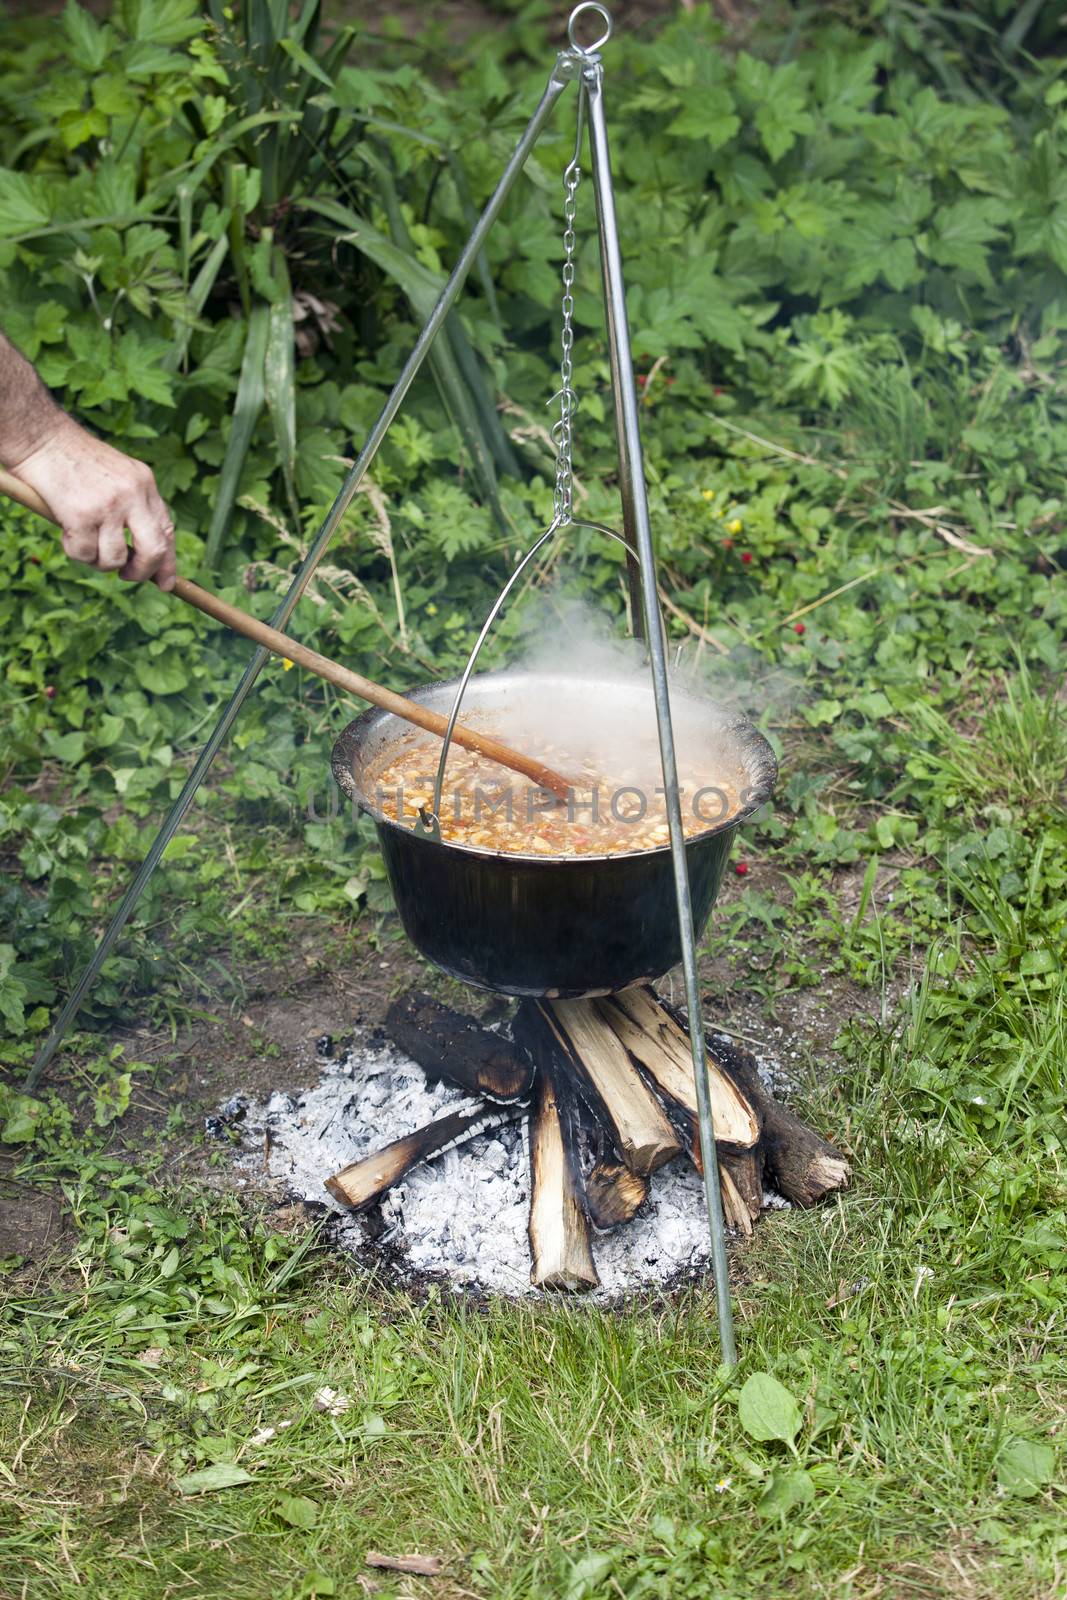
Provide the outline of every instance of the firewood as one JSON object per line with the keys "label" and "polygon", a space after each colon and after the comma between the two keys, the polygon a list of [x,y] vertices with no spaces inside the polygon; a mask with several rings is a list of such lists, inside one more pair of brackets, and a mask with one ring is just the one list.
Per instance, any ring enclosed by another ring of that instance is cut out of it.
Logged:
{"label": "firewood", "polygon": [[724,1220],[727,1226],[733,1227],[746,1236],[751,1236],[753,1229],[753,1221],[748,1206],[735,1185],[728,1169],[724,1164],[719,1166],[719,1183],[723,1209]]}
{"label": "firewood", "polygon": [[851,1176],[851,1165],[838,1150],[793,1113],[774,1099],[760,1078],[754,1057],[749,1052],[716,1040],[713,1049],[718,1062],[758,1110],[763,1124],[762,1148],[766,1170],[780,1192],[800,1207],[810,1207],[830,1193],[848,1187]]}
{"label": "firewood", "polygon": [[[736,1153],[725,1150],[717,1145],[716,1150],[724,1212],[728,1217],[732,1206],[744,1207],[746,1220],[733,1222],[748,1236],[751,1232],[750,1224],[758,1218],[762,1210],[762,1155],[758,1145],[748,1152]],[[698,1120],[692,1113],[672,1104],[669,1113],[681,1129],[688,1155],[697,1173],[703,1176],[704,1168]]]}
{"label": "firewood", "polygon": [[602,1158],[596,1163],[585,1183],[586,1202],[591,1220],[598,1230],[607,1231],[625,1222],[631,1221],[646,1198],[649,1190],[649,1180],[645,1176],[631,1172],[624,1164]]}
{"label": "firewood", "polygon": [[594,1001],[562,1000],[538,1004],[538,1010],[552,1031],[563,1063],[580,1079],[587,1097],[610,1129],[621,1159],[632,1171],[645,1176],[680,1153],[683,1146],[659,1102],[634,1067],[626,1051],[610,1028],[606,1027]]}
{"label": "firewood", "polygon": [[589,1224],[582,1200],[581,1179],[577,1156],[573,1111],[568,1108],[565,1096],[558,1096],[552,1075],[540,1069],[535,1076],[529,1135],[531,1174],[530,1212],[528,1233],[532,1259],[531,1282],[537,1288],[575,1290],[595,1287],[599,1282],[591,1251]]}
{"label": "firewood", "polygon": [[718,1152],[720,1170],[728,1173],[753,1222],[759,1218],[763,1207],[763,1161],[762,1146],[757,1146],[750,1151],[742,1153],[735,1153],[724,1150]]}
{"label": "firewood", "polygon": [[415,1164],[441,1154],[482,1133],[490,1131],[514,1119],[520,1108],[502,1109],[488,1107],[471,1113],[450,1113],[391,1143],[341,1170],[325,1180],[325,1188],[342,1204],[356,1210],[368,1209],[389,1189],[397,1184]]}
{"label": "firewood", "polygon": [[390,1038],[433,1079],[442,1078],[468,1091],[502,1103],[528,1097],[533,1076],[529,1065],[509,1040],[418,990],[393,1001],[387,1012],[385,1026]]}
{"label": "firewood", "polygon": [[[659,1088],[694,1117],[698,1115],[695,1077],[688,1033],[648,988],[635,987],[594,1003],[622,1045]],[[751,1149],[760,1139],[759,1115],[740,1090],[709,1056],[707,1077],[712,1109],[712,1121],[717,1143],[739,1150]]]}

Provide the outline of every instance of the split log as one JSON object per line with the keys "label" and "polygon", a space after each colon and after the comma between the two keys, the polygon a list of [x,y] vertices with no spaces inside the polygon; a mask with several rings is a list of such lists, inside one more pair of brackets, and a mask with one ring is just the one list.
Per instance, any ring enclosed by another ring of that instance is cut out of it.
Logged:
{"label": "split log", "polygon": [[532,1258],[531,1283],[538,1288],[574,1290],[595,1287],[599,1282],[590,1245],[589,1223],[582,1199],[582,1186],[576,1146],[575,1114],[564,1093],[557,1095],[556,1083],[549,1071],[537,1070],[529,1132],[531,1190],[528,1234]]}
{"label": "split log", "polygon": [[380,1150],[344,1168],[325,1180],[325,1187],[340,1203],[358,1211],[369,1208],[402,1179],[415,1164],[442,1154],[481,1133],[490,1131],[514,1119],[519,1113],[519,1109],[487,1108],[471,1113],[450,1113],[387,1145]]}
{"label": "split log", "polygon": [[[689,1034],[649,989],[642,985],[594,1003],[621,1044],[663,1093],[694,1117],[698,1117],[697,1094]],[[750,1150],[760,1139],[760,1119],[753,1105],[709,1055],[707,1077],[716,1142],[739,1151]]]}
{"label": "split log", "polygon": [[606,1126],[625,1165],[632,1171],[645,1176],[680,1153],[683,1146],[662,1107],[634,1067],[626,1051],[610,1029],[604,1028],[594,1000],[560,1000],[536,1003],[536,1012],[549,1030],[558,1055],[558,1071],[569,1071],[579,1082],[592,1110]]}
{"label": "split log", "polygon": [[[759,1145],[740,1153],[727,1150],[716,1144],[716,1153],[724,1215],[731,1226],[736,1226],[747,1236],[751,1234],[751,1224],[757,1220],[762,1210],[762,1155]],[[690,1160],[697,1173],[703,1176],[704,1168],[698,1119],[694,1114],[673,1102],[663,1093],[669,1115],[680,1129]]]}
{"label": "split log", "polygon": [[724,1219],[727,1226],[735,1228],[747,1237],[752,1235],[753,1228],[753,1220],[747,1204],[739,1192],[732,1178],[729,1169],[723,1164],[719,1165],[719,1183]]}
{"label": "split log", "polygon": [[811,1207],[830,1193],[848,1187],[851,1176],[850,1164],[838,1150],[793,1113],[774,1099],[760,1078],[754,1057],[748,1052],[716,1040],[712,1052],[719,1064],[758,1110],[763,1124],[762,1149],[766,1170],[781,1193],[800,1207]]}
{"label": "split log", "polygon": [[759,1218],[763,1207],[763,1154],[761,1145],[750,1151],[739,1154],[724,1150],[717,1151],[720,1171],[727,1171],[753,1223]]}
{"label": "split log", "polygon": [[649,1191],[649,1180],[644,1176],[632,1172],[623,1164],[602,1158],[596,1163],[585,1183],[586,1202],[591,1220],[599,1231],[608,1231],[624,1222],[631,1221],[645,1200]]}
{"label": "split log", "polygon": [[387,1011],[385,1027],[391,1039],[433,1079],[441,1079],[500,1103],[528,1098],[532,1083],[532,1069],[508,1039],[486,1028],[476,1020],[453,1010],[424,992],[415,991],[393,1002]]}

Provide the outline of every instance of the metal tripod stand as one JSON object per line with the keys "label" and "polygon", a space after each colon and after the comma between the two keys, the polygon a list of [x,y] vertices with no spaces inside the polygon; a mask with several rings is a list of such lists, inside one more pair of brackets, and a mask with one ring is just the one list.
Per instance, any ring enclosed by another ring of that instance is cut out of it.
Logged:
{"label": "metal tripod stand", "polygon": [[[698,1103],[700,1135],[723,1363],[732,1366],[736,1360],[717,1157],[709,1095],[692,910],[669,693],[665,635],[658,604],[654,560],[605,114],[601,50],[612,35],[611,15],[597,0],[585,0],[570,14],[567,47],[558,55],[544,92],[378,418],[271,623],[283,631],[377,453],[436,336],[459,295],[470,270],[555,105],[571,82],[579,82],[587,111],[617,437],[624,532],[630,551],[630,583],[635,630],[644,635],[652,680],[682,949],[685,989]],[[26,1087],[32,1092],[58,1049],[194,797],[270,654],[261,646],[255,652],[136,875],[116,909],[94,955],[79,978],[28,1077]],[[577,25],[592,15],[604,26],[600,37],[586,47],[577,42]]]}

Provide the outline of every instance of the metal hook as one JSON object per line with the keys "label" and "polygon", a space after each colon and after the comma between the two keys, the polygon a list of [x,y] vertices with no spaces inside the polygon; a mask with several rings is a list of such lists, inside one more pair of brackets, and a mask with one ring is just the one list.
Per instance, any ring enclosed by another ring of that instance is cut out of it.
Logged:
{"label": "metal hook", "polygon": [[[612,18],[606,7],[597,0],[582,0],[582,3],[575,7],[570,16],[567,27],[568,39],[573,50],[583,57],[592,57],[610,40],[613,30]],[[584,13],[596,13],[605,25],[605,31],[595,42],[586,46],[579,44],[575,34],[575,25]]]}

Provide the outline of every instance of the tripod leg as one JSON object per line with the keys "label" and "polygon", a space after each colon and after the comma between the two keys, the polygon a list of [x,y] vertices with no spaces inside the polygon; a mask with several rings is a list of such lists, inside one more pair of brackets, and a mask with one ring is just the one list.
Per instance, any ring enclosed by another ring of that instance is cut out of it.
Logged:
{"label": "tripod leg", "polygon": [[656,712],[682,950],[690,1039],[696,1083],[700,1138],[712,1252],[722,1360],[728,1367],[736,1364],[736,1358],[717,1155],[708,1086],[692,910],[670,704],[664,627],[658,604],[653,549],[638,420],[638,402],[634,379],[599,61],[583,70],[583,85],[587,89],[593,176],[596,199],[611,369],[615,395],[625,530],[632,533],[640,564],[641,596]]}

